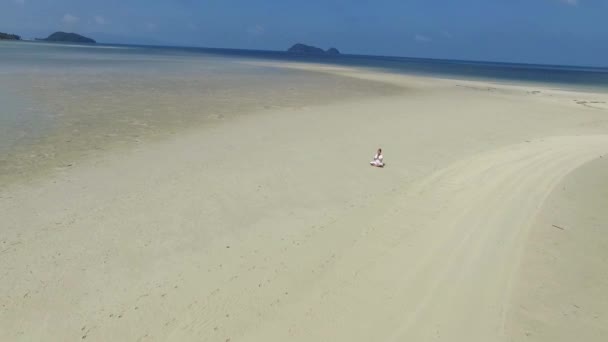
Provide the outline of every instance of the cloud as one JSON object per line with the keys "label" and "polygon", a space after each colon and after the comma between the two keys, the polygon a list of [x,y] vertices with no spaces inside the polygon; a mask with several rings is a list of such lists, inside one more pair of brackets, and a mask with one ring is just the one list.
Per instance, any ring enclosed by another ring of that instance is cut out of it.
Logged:
{"label": "cloud", "polygon": [[247,29],[247,33],[254,36],[258,36],[264,34],[266,30],[265,29],[265,28],[261,25],[258,24],[254,26]]}
{"label": "cloud", "polygon": [[24,0],[14,0],[15,3],[19,5],[24,5],[26,1]]}
{"label": "cloud", "polygon": [[78,23],[80,20],[80,18],[75,16],[68,13],[66,13],[62,18],[62,23],[69,25]]}
{"label": "cloud", "polygon": [[577,6],[579,4],[579,0],[560,0],[562,3],[573,6]]}
{"label": "cloud", "polygon": [[433,40],[431,38],[420,34],[416,34],[414,37],[415,40],[419,42],[429,42]]}
{"label": "cloud", "polygon": [[94,17],[94,21],[98,24],[101,25],[105,25],[106,23],[105,17],[101,16],[98,15]]}

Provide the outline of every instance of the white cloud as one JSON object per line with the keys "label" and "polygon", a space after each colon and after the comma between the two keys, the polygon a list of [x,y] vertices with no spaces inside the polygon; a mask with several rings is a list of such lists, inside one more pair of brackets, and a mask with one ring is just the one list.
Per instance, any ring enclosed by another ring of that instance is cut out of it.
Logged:
{"label": "white cloud", "polygon": [[62,23],[69,25],[78,23],[80,20],[80,18],[75,16],[68,13],[66,13],[63,17],[61,21],[62,21]]}
{"label": "white cloud", "polygon": [[448,39],[452,39],[454,37],[453,34],[447,31],[442,31],[442,35],[446,38]]}
{"label": "white cloud", "polygon": [[258,24],[254,26],[247,29],[247,32],[251,35],[257,36],[261,35],[265,33],[265,28],[261,25]]}
{"label": "white cloud", "polygon": [[577,6],[579,4],[579,0],[559,0],[563,3],[568,4],[566,5]]}
{"label": "white cloud", "polygon": [[415,40],[421,42],[430,42],[432,40],[431,38],[420,34],[416,34],[414,37]]}
{"label": "white cloud", "polygon": [[104,17],[98,15],[94,17],[94,20],[97,24],[102,25],[106,24],[106,21]]}
{"label": "white cloud", "polygon": [[25,4],[25,0],[14,0],[15,3],[19,5],[23,5]]}

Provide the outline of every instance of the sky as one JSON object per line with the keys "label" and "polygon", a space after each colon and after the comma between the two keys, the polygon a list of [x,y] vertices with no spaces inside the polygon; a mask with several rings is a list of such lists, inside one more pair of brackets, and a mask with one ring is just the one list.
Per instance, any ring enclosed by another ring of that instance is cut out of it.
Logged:
{"label": "sky", "polygon": [[376,55],[574,65],[608,66],[608,0],[307,0],[36,0],[0,0],[0,31],[18,34],[26,38],[45,36],[59,30],[84,34],[102,42],[129,43],[271,50],[284,50],[296,42],[314,45],[324,48],[335,47],[344,53]]}

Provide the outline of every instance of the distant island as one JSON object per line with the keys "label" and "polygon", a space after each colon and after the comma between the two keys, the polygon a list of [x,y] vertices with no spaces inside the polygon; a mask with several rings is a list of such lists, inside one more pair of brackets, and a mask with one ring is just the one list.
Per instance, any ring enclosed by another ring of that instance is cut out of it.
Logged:
{"label": "distant island", "polygon": [[21,40],[21,38],[19,35],[11,34],[0,32],[0,40]]}
{"label": "distant island", "polygon": [[297,43],[287,50],[287,52],[295,54],[319,55],[338,55],[340,54],[339,50],[335,48],[331,48],[326,51],[320,48],[299,43]]}
{"label": "distant island", "polygon": [[83,43],[96,43],[96,41],[90,38],[74,33],[56,32],[43,39],[35,39],[39,41],[56,42],[62,42]]}

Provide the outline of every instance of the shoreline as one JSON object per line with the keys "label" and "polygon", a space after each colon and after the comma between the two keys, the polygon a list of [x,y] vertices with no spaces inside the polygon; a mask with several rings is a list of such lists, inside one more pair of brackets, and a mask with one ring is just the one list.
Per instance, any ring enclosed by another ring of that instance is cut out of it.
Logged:
{"label": "shoreline", "polygon": [[[223,89],[227,86],[222,82],[217,90],[195,76],[184,79],[173,80],[177,88],[160,91],[157,85],[134,83],[133,95],[124,96],[110,89],[102,88],[94,94],[86,94],[76,103],[63,104],[54,102],[53,98],[65,92],[72,92],[73,85],[56,75],[51,78],[56,84],[47,80],[38,81],[39,75],[28,75],[27,80],[36,91],[32,96],[41,102],[39,111],[43,113],[37,120],[48,121],[39,136],[28,137],[24,142],[14,142],[14,147],[6,149],[6,156],[0,160],[0,188],[14,183],[26,183],[72,166],[88,159],[103,158],[107,154],[139,148],[143,145],[157,141],[170,140],[176,136],[197,130],[202,133],[208,127],[226,124],[241,116],[256,115],[275,110],[283,110],[287,112],[312,105],[316,106],[342,102],[359,98],[400,94],[403,90],[392,85],[365,80],[352,81],[340,76],[327,74],[317,75],[302,71],[289,71],[278,79],[268,78],[279,82],[267,89]],[[146,87],[150,87],[155,96],[150,96]],[[246,83],[253,87],[249,78]],[[263,83],[258,86],[265,88]]]}
{"label": "shoreline", "polygon": [[[337,64],[327,63],[292,61],[261,61],[253,59],[240,62],[246,64],[279,68],[311,71],[328,73],[350,77],[373,80],[384,74],[383,82],[394,82],[401,83],[399,79],[404,80],[408,79],[415,80],[419,83],[433,83],[437,84],[446,83],[448,84],[462,82],[473,85],[488,86],[493,86],[516,89],[527,88],[541,88],[541,90],[549,91],[595,95],[602,96],[607,89],[606,86],[600,86],[578,85],[572,86],[567,83],[545,82],[521,79],[513,79],[482,77],[476,77],[472,75],[428,74],[403,71],[396,71],[389,68],[382,68],[371,66],[349,66]],[[569,86],[573,88],[566,88]]]}
{"label": "shoreline", "polygon": [[[272,68],[309,72],[358,81],[372,82],[368,85],[381,84],[395,88],[384,94],[369,95],[368,99],[381,98],[387,96],[398,96],[399,92],[406,96],[408,92],[431,91],[438,88],[458,87],[475,91],[493,93],[497,95],[528,95],[559,102],[564,105],[572,103],[593,109],[608,110],[608,102],[605,94],[590,91],[547,88],[551,85],[536,85],[483,81],[467,79],[454,79],[429,76],[394,74],[386,72],[378,72],[371,69],[346,67],[323,64],[280,62],[281,63],[244,61],[237,63]],[[197,130],[201,132],[208,126],[221,125],[236,118],[222,115],[217,118],[201,118],[195,126],[174,127],[170,126],[157,128],[155,133],[133,131],[135,137],[129,138],[131,134],[119,135],[117,141],[110,140],[81,151],[74,150],[75,156],[71,156],[61,151],[45,151],[35,147],[12,151],[9,157],[2,162],[6,165],[13,164],[24,158],[13,156],[14,152],[19,155],[36,154],[58,154],[59,163],[50,160],[38,166],[34,161],[32,167],[14,170],[22,174],[18,176],[10,176],[13,171],[7,170],[0,178],[0,186],[5,187],[13,183],[25,183],[38,180],[59,171],[91,158],[101,158],[108,153],[137,149],[143,144],[170,139],[175,136]],[[255,109],[238,113],[236,117],[244,115],[257,115],[272,111],[271,106],[264,106],[264,109]],[[354,100],[346,94],[343,98],[327,102],[315,103],[314,106],[348,102]],[[278,109],[289,111],[300,106],[293,107],[287,106]],[[140,125],[148,126],[144,119]],[[113,132],[106,136],[117,136]]]}
{"label": "shoreline", "polygon": [[413,74],[390,72],[390,70],[379,70],[372,67],[350,67],[330,64],[326,64],[310,62],[273,62],[251,61],[243,61],[242,64],[271,67],[275,68],[301,70],[323,73],[327,73],[352,78],[384,82],[399,86],[403,86],[408,82],[414,82],[418,85],[424,84],[430,87],[436,86],[447,85],[462,84],[463,86],[482,87],[516,91],[526,91],[532,88],[538,88],[542,91],[552,94],[574,94],[580,96],[604,96],[605,93],[593,88],[573,88],[569,89],[556,87],[559,85],[552,83],[544,83],[522,80],[488,79],[484,79],[449,77],[442,77],[438,75],[433,75]]}

